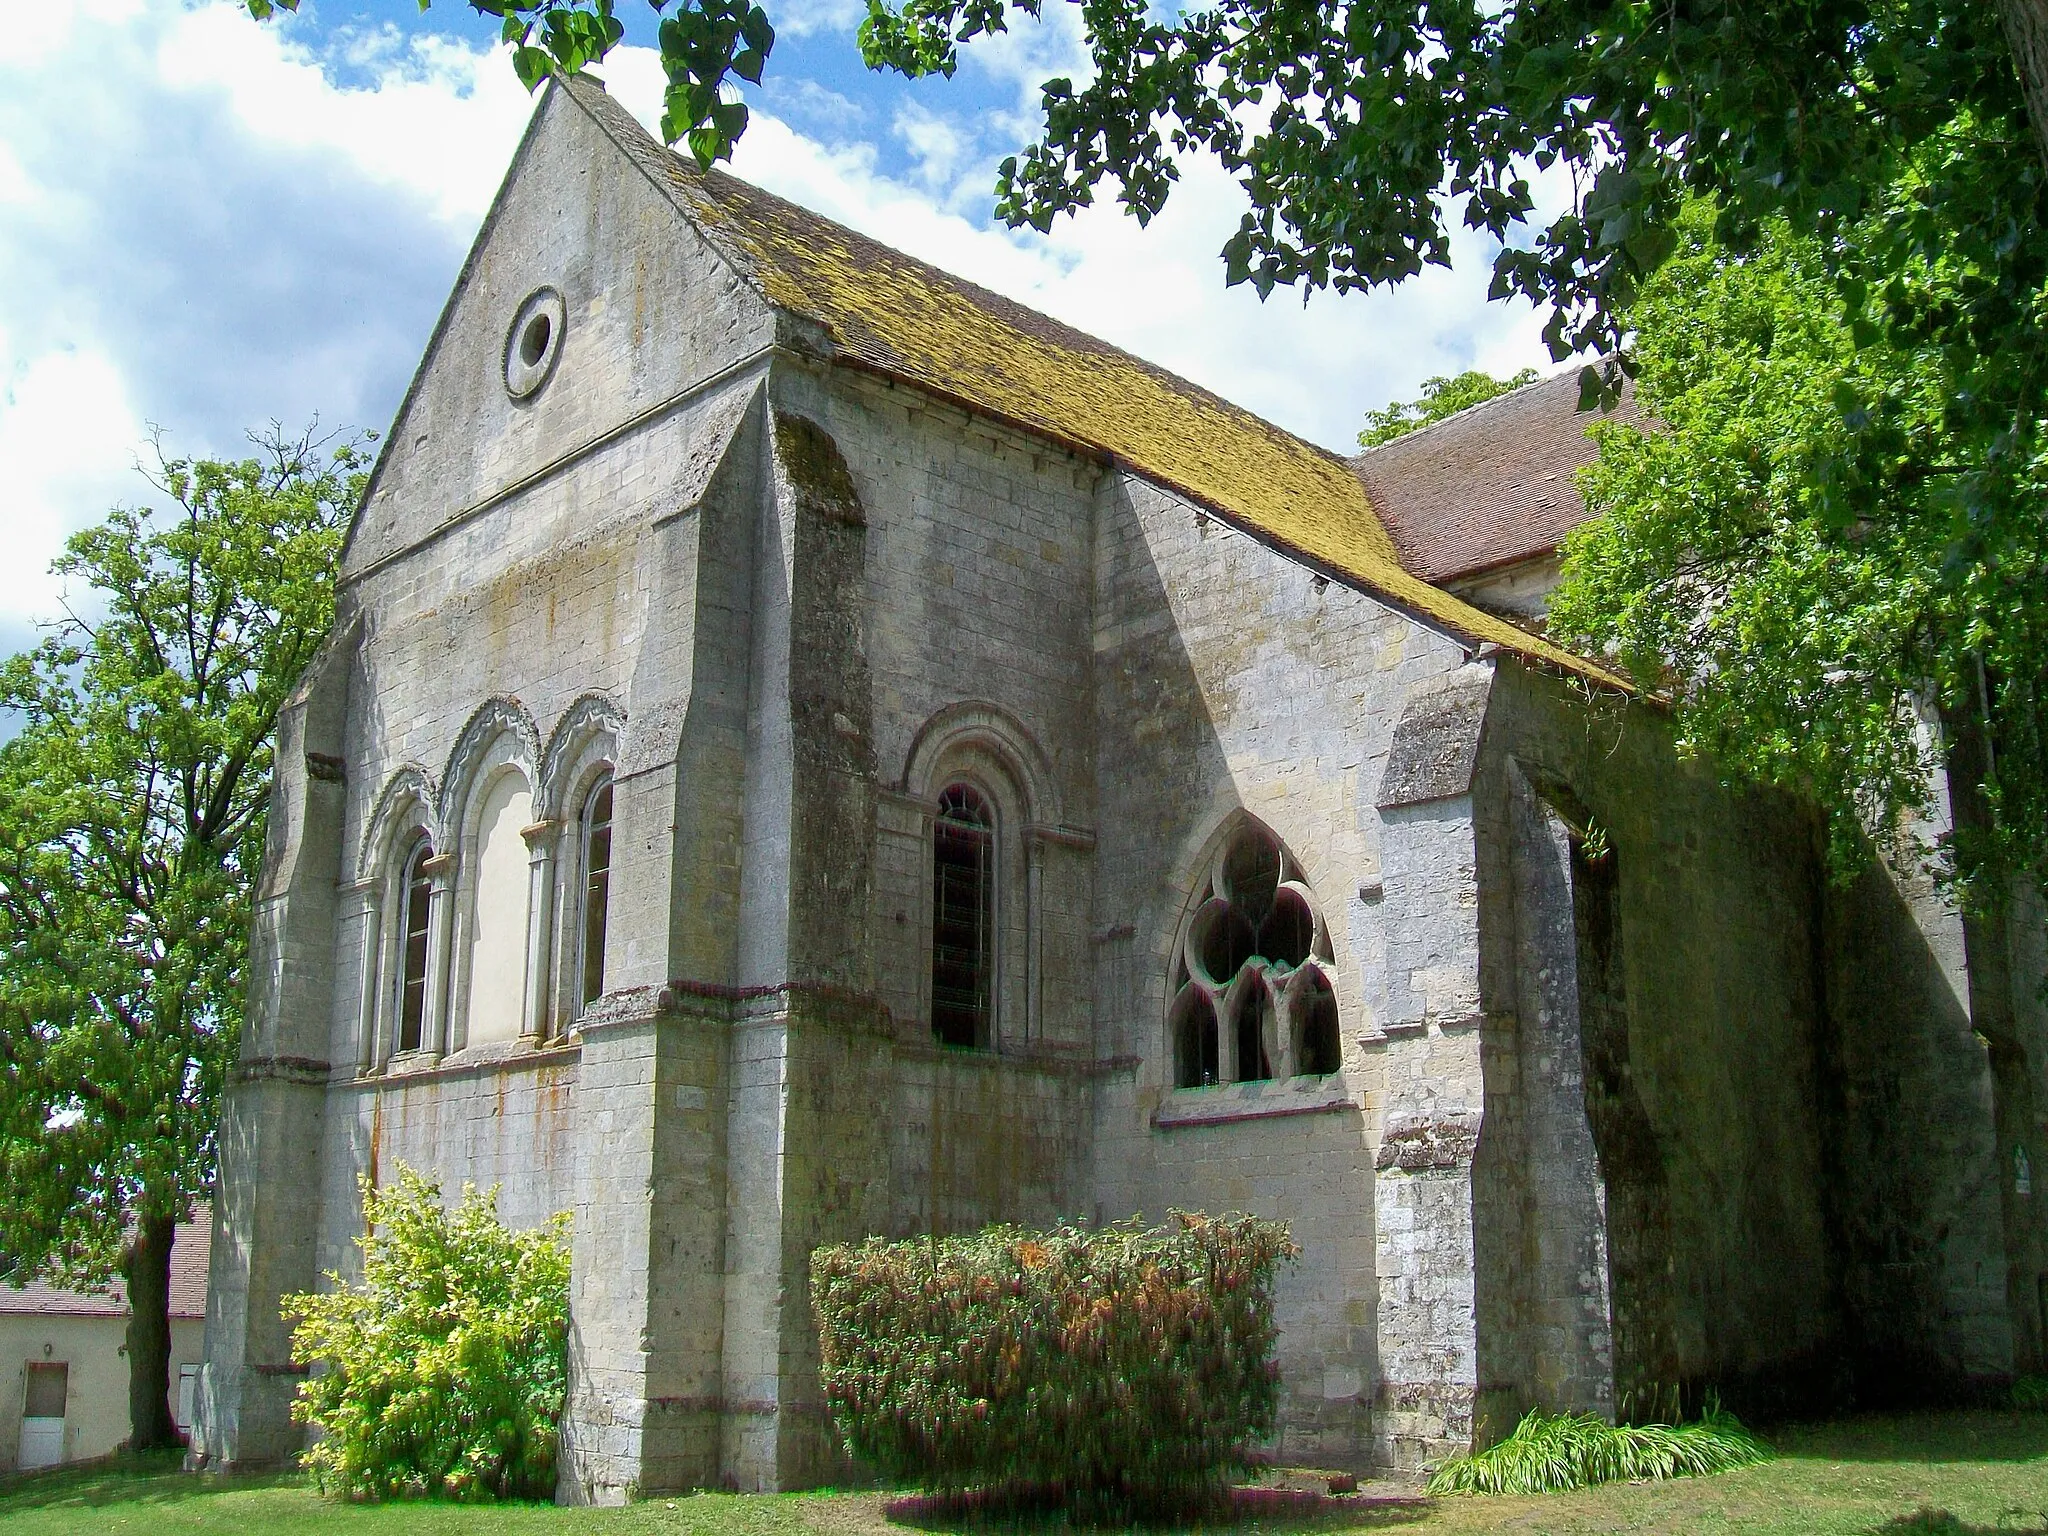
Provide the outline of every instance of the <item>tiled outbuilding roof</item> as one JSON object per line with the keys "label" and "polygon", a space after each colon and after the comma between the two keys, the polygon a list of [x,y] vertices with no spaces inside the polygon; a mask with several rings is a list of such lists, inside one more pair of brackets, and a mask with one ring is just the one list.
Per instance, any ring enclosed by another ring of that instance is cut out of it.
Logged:
{"label": "tiled outbuilding roof", "polygon": [[897,378],[1053,441],[1120,463],[1333,575],[1470,641],[1489,641],[1542,662],[1623,687],[1615,674],[1443,592],[1406,567],[1349,462],[1147,362],[721,172],[705,172],[659,145],[594,82],[578,80],[567,88],[606,133],[775,306],[825,327],[842,361]]}
{"label": "tiled outbuilding roof", "polygon": [[[169,1312],[172,1319],[203,1319],[205,1315],[210,1252],[211,1216],[207,1207],[196,1208],[193,1222],[178,1226],[173,1243],[170,1282]],[[83,1293],[66,1290],[38,1281],[20,1288],[0,1284],[0,1316],[39,1315],[57,1317],[126,1317],[128,1308],[123,1286],[118,1280],[107,1292]]]}
{"label": "tiled outbuilding roof", "polygon": [[1577,412],[1579,370],[1574,368],[1477,405],[1351,459],[1406,568],[1433,582],[1446,582],[1551,552],[1587,515],[1571,474],[1597,455],[1587,429],[1601,419],[1641,424],[1631,385],[1611,416]]}

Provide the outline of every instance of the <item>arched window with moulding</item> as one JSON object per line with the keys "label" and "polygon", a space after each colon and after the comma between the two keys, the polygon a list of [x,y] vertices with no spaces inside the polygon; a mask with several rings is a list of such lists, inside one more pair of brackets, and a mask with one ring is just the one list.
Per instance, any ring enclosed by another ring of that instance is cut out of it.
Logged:
{"label": "arched window with moulding", "polygon": [[1328,930],[1314,896],[1296,862],[1270,830],[1251,816],[1242,816],[1221,843],[1188,917],[1172,965],[1167,1038],[1176,1088],[1187,1089],[1289,1076],[1326,1076],[1341,1069],[1341,1051]]}
{"label": "arched window with moulding", "polygon": [[933,836],[933,912],[931,969],[932,1033],[940,1044],[980,1048],[990,1044],[994,963],[997,821],[989,800],[974,785],[956,781],[941,792]]}
{"label": "arched window with moulding", "polygon": [[603,994],[609,896],[613,802],[613,781],[608,773],[593,788],[586,799],[582,818],[581,849],[582,888],[579,927],[581,953],[577,1015]]}
{"label": "arched window with moulding", "polygon": [[422,835],[410,846],[403,863],[400,883],[399,944],[400,953],[396,1043],[399,1052],[421,1049],[426,1010],[432,899],[432,880],[424,865],[435,855],[430,841]]}

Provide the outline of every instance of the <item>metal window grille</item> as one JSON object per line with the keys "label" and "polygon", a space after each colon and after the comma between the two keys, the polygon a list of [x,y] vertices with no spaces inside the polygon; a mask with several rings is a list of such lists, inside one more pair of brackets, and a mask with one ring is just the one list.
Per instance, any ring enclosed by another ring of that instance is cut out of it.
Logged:
{"label": "metal window grille", "polygon": [[934,835],[932,997],[932,1027],[935,1038],[947,1045],[978,1046],[989,1044],[994,914],[994,817],[986,799],[969,785],[950,785],[942,794]]}
{"label": "metal window grille", "polygon": [[613,786],[608,779],[592,796],[587,814],[584,846],[585,881],[582,946],[582,1005],[587,1006],[604,992],[604,955],[607,926],[613,795]]}
{"label": "metal window grille", "polygon": [[425,1006],[431,895],[431,879],[422,866],[434,855],[430,844],[424,840],[418,843],[406,863],[399,1050],[413,1050],[421,1047]]}

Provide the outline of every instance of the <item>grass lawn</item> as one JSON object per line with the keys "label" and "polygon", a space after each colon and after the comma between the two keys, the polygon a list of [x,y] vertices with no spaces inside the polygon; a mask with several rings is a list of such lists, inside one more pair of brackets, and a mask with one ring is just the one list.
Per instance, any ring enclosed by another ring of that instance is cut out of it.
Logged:
{"label": "grass lawn", "polygon": [[[1990,1536],[1993,1532],[2048,1531],[2048,1415],[1981,1412],[1869,1417],[1776,1431],[1774,1462],[1714,1477],[1648,1485],[1621,1485],[1550,1497],[1425,1499],[1403,1489],[1374,1484],[1353,1498],[1321,1500],[1318,1509],[1265,1508],[1248,1513],[1237,1528],[1250,1532],[1412,1531],[1424,1536],[1488,1532],[1589,1536],[1593,1533],[1826,1533],[1830,1536]],[[164,1460],[47,1473],[0,1482],[0,1528],[9,1536],[183,1536],[302,1536],[309,1531],[430,1536],[850,1536],[991,1531],[998,1526],[907,1509],[889,1495],[869,1492],[763,1496],[697,1495],[609,1510],[559,1510],[543,1506],[464,1508],[441,1505],[339,1506],[322,1501],[295,1478],[234,1483],[185,1476]]]}

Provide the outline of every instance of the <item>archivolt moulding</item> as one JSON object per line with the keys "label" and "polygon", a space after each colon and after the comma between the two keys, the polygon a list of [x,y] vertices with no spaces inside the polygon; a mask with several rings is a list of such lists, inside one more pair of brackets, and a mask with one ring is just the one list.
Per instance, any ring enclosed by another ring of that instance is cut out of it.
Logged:
{"label": "archivolt moulding", "polygon": [[1063,819],[1052,765],[1029,730],[1013,714],[990,702],[969,700],[947,705],[925,722],[912,740],[898,787],[903,793],[930,800],[939,788],[936,779],[942,763],[963,748],[980,747],[1010,769],[1027,800],[1025,814],[1028,821],[1061,825]]}
{"label": "archivolt moulding", "polygon": [[527,712],[515,699],[493,698],[480,707],[471,717],[459,737],[442,780],[439,810],[443,825],[455,825],[459,809],[470,790],[474,774],[494,743],[507,734],[515,738],[511,759],[525,774],[529,785],[534,783],[542,754],[538,731]]}
{"label": "archivolt moulding", "polygon": [[435,848],[443,847],[442,829],[434,786],[422,769],[410,764],[397,769],[381,791],[359,848],[355,877],[358,882],[376,878],[394,855],[397,837],[416,826],[424,827]]}
{"label": "archivolt moulding", "polygon": [[624,712],[608,698],[592,692],[578,697],[562,715],[551,735],[542,762],[535,802],[536,816],[552,819],[563,814],[564,807],[575,800],[590,769],[600,760],[616,769],[627,722]]}

